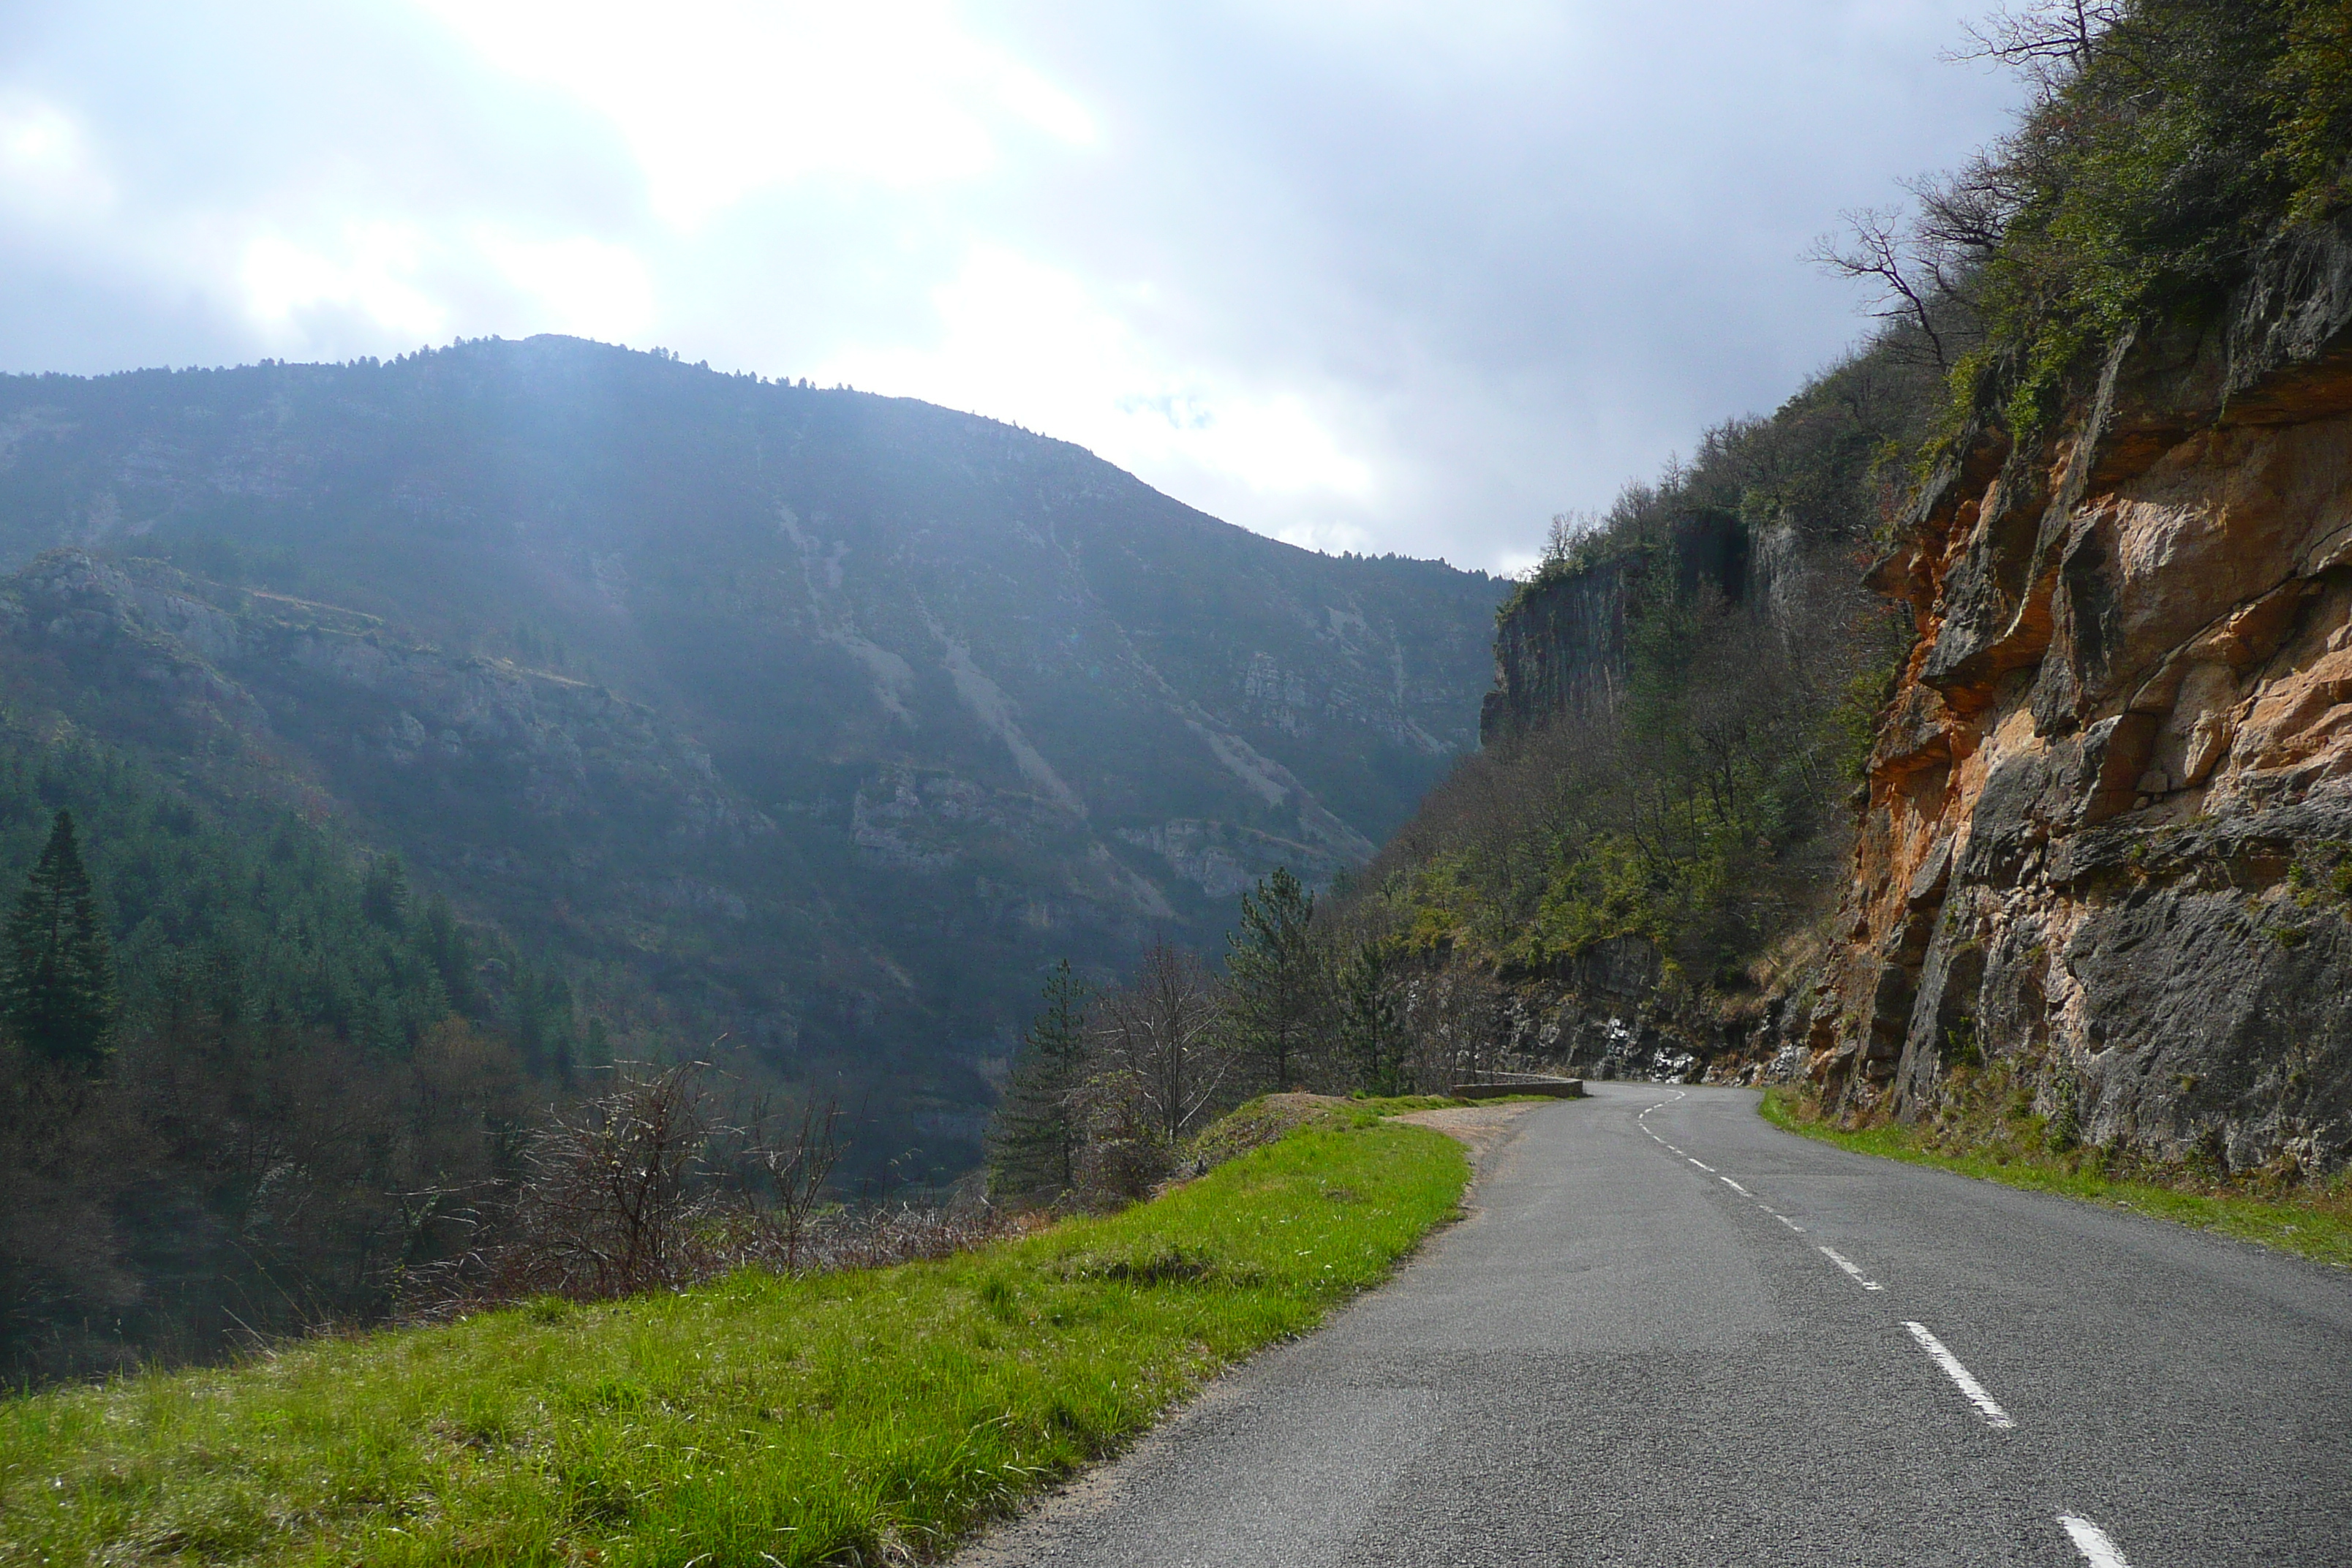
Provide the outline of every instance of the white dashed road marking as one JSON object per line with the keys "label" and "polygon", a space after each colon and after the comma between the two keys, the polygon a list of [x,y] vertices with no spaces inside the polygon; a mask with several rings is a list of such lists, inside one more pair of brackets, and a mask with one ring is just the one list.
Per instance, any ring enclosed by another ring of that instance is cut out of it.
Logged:
{"label": "white dashed road marking", "polygon": [[1820,1246],[1819,1250],[1865,1290],[1877,1291],[1885,1289],[1882,1285],[1870,1279],[1858,1267],[1828,1246]]}
{"label": "white dashed road marking", "polygon": [[[1923,1350],[1939,1366],[1977,1409],[1989,1427],[2000,1430],[2013,1429],[2017,1423],[1932,1332],[1919,1322],[1906,1321],[1903,1324]],[[2076,1536],[2078,1546],[2083,1538]]]}
{"label": "white dashed road marking", "polygon": [[[2018,1423],[1935,1334],[1922,1323],[1905,1320],[1903,1325],[1919,1347],[1947,1375],[1988,1426],[1995,1430],[2013,1430]],[[2130,1568],[2120,1549],[2098,1524],[2074,1514],[2060,1514],[2055,1519],[2089,1568]],[[1671,1143],[1643,1122],[1642,1129],[1664,1148],[1722,1182],[1795,1234],[1805,1235],[1804,1227],[1770,1206],[1744,1185]],[[1818,1250],[1864,1290],[1878,1292],[1886,1288],[1867,1277],[1859,1267],[1830,1247],[1818,1245]],[[1669,1100],[1648,1109],[1662,1109]]]}
{"label": "white dashed road marking", "polygon": [[2056,1521],[2064,1529],[2085,1561],[2095,1568],[2129,1568],[2126,1560],[2105,1532],[2090,1521],[2070,1514],[2061,1514]]}

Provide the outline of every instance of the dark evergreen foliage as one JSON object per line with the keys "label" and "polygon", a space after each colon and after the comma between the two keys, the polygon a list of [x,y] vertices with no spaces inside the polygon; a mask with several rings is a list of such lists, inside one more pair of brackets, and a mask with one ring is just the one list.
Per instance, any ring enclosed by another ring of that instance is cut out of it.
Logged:
{"label": "dark evergreen foliage", "polygon": [[1019,1198],[1049,1197],[1070,1189],[1076,1180],[1084,1116],[1079,1102],[1087,1070],[1086,1017],[1093,990],[1065,958],[1057,963],[1044,987],[1044,1006],[1027,1030],[992,1121],[987,1143],[989,1189],[992,1196]]}
{"label": "dark evergreen foliage", "polygon": [[1353,1088],[1377,1096],[1410,1093],[1413,1086],[1408,1065],[1412,1047],[1391,980],[1391,959],[1381,943],[1358,942],[1339,966],[1334,985],[1333,1019],[1339,1057]]}
{"label": "dark evergreen foliage", "polygon": [[0,1017],[16,1044],[42,1060],[95,1071],[107,1057],[115,1023],[116,1003],[111,952],[89,878],[77,846],[71,812],[59,808],[42,852],[26,881],[5,931],[5,972],[0,972]]}
{"label": "dark evergreen foliage", "polygon": [[1287,868],[1277,868],[1241,899],[1238,928],[1229,935],[1226,964],[1228,1043],[1246,1062],[1254,1083],[1281,1092],[1297,1087],[1305,1058],[1328,1031],[1329,996],[1323,956],[1310,934],[1315,908],[1314,897]]}

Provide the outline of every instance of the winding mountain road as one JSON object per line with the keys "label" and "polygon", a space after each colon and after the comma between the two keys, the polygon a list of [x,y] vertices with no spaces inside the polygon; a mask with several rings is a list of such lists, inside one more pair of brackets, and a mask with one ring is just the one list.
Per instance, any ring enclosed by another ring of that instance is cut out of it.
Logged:
{"label": "winding mountain road", "polygon": [[1254,1361],[1129,1454],[968,1551],[959,1563],[1224,1568],[1282,1564],[1988,1564],[2154,1568],[2352,1563],[2352,1275],[2135,1215],[1846,1152],[1770,1128],[1748,1091],[1603,1083],[1591,1100],[1536,1109],[1488,1163],[1467,1220],[1320,1332]]}

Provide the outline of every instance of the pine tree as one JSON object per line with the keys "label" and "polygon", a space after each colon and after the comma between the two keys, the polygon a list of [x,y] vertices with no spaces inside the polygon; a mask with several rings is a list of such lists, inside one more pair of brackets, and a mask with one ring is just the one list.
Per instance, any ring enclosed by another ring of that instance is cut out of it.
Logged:
{"label": "pine tree", "polygon": [[1241,928],[1229,935],[1228,984],[1232,1005],[1233,1045],[1254,1064],[1259,1080],[1282,1092],[1293,1088],[1327,1023],[1328,989],[1321,959],[1310,934],[1315,899],[1286,868],[1278,868],[1241,900]]}
{"label": "pine tree", "polygon": [[1055,968],[1044,987],[1044,1007],[1028,1030],[989,1130],[987,1147],[990,1192],[997,1196],[1027,1197],[1066,1191],[1074,1184],[1082,1134],[1076,1100],[1086,1071],[1086,1023],[1092,990],[1064,958]]}
{"label": "pine tree", "polygon": [[451,1010],[469,1017],[478,1017],[484,1009],[475,974],[471,944],[446,899],[437,894],[428,903],[424,922],[424,945],[439,976]]}
{"label": "pine tree", "polygon": [[1369,942],[1359,946],[1339,973],[1335,1011],[1339,1045],[1353,1081],[1351,1087],[1377,1095],[1394,1095],[1410,1091],[1406,1063],[1410,1042],[1386,982],[1387,958],[1380,946]]}
{"label": "pine tree", "polygon": [[115,1008],[112,965],[107,935],[100,920],[92,883],[79,855],[70,812],[59,809],[47,844],[26,883],[5,932],[5,973],[0,973],[0,1021],[21,1047],[52,1061],[95,1070],[110,1051]]}
{"label": "pine tree", "polygon": [[363,880],[361,896],[362,913],[369,921],[389,929],[397,929],[405,920],[408,889],[404,868],[397,855],[387,855],[374,861]]}

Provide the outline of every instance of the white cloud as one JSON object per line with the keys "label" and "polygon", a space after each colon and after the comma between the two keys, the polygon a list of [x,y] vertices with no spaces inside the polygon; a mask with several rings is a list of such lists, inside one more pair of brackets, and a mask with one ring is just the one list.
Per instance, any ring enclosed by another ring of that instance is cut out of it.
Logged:
{"label": "white cloud", "polygon": [[246,246],[242,278],[250,313],[258,325],[282,337],[298,335],[302,316],[323,310],[356,312],[383,329],[407,339],[436,339],[448,328],[445,307],[421,286],[415,277],[432,242],[414,226],[389,222],[347,224],[328,247],[306,246],[277,234],[263,234]]}
{"label": "white cloud", "polygon": [[533,302],[527,310],[530,318],[509,329],[513,335],[553,331],[617,341],[640,341],[656,318],[655,279],[644,259],[626,247],[581,236],[535,241],[486,228],[477,236],[477,244],[510,284]]}
{"label": "white cloud", "polygon": [[962,30],[949,5],[934,3],[748,3],[744,0],[681,0],[654,9],[625,0],[417,0],[504,71],[564,90],[610,119],[625,135],[646,178],[655,209],[675,226],[691,228],[756,191],[812,177],[838,176],[904,187],[969,178],[998,166],[1003,126],[1026,126],[1063,143],[1084,144],[1095,138],[1094,118],[1075,99],[1004,51]]}
{"label": "white cloud", "polygon": [[0,369],[32,370],[394,353],[430,340],[551,331],[665,345],[726,368],[836,378],[1000,416],[1085,444],[1181,499],[1258,531],[1312,545],[1441,553],[1465,564],[1517,563],[1559,509],[1597,506],[1714,420],[1769,405],[1858,331],[1847,294],[1794,259],[1840,209],[1886,201],[1895,177],[1956,162],[2002,122],[2003,85],[1934,58],[1984,0],[1499,0],[1470,8],[1421,0],[1199,0],[1181,5],[1080,5],[1041,0],[369,0],[332,6],[291,0],[19,0],[0,68]]}
{"label": "white cloud", "polygon": [[112,205],[116,193],[78,121],[55,104],[33,99],[0,100],[0,201],[37,218],[52,220],[90,216]]}
{"label": "white cloud", "polygon": [[1073,275],[995,246],[973,249],[957,276],[930,293],[938,333],[928,344],[846,348],[823,367],[820,378],[909,395],[999,417],[1077,443],[1120,466],[1148,473],[1186,468],[1260,497],[1367,499],[1377,486],[1374,466],[1356,451],[1338,421],[1296,389],[1254,387],[1217,374],[1213,367],[1181,365],[1135,323],[1152,313],[1150,289],[1097,291]]}

